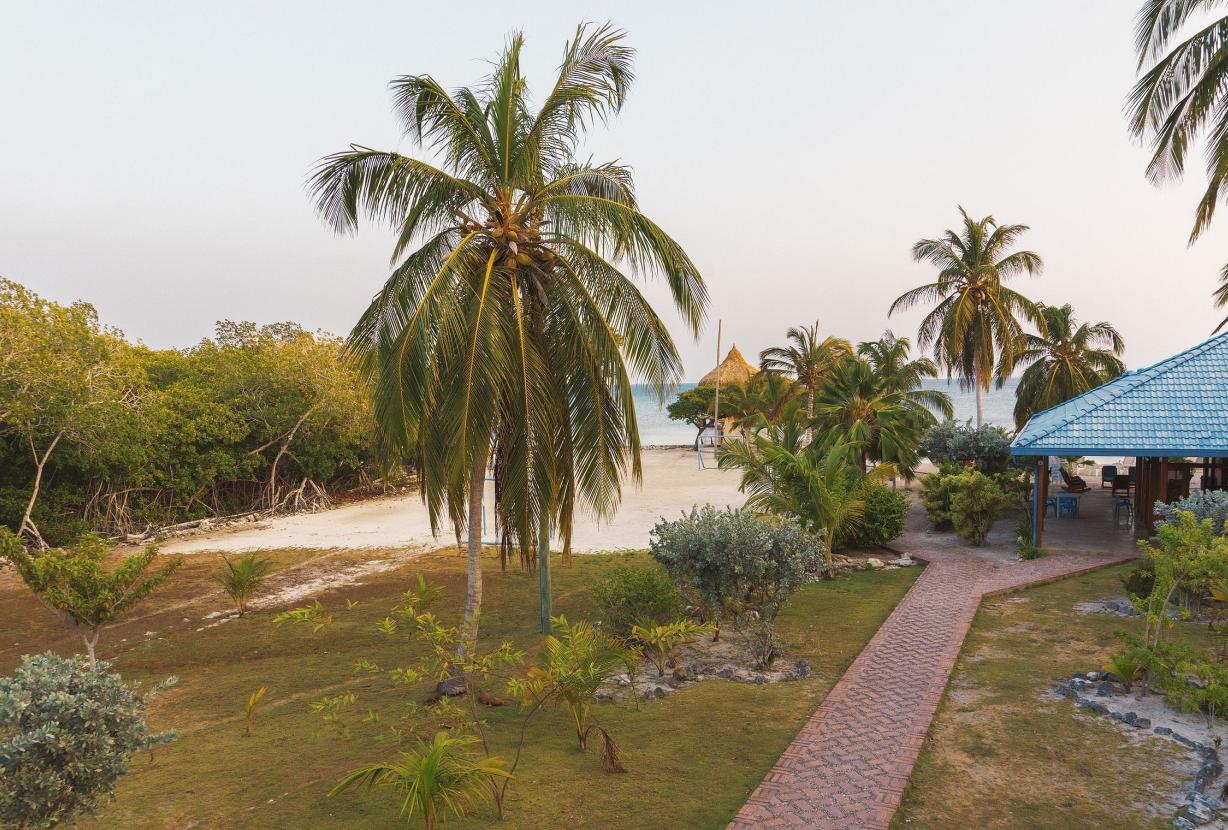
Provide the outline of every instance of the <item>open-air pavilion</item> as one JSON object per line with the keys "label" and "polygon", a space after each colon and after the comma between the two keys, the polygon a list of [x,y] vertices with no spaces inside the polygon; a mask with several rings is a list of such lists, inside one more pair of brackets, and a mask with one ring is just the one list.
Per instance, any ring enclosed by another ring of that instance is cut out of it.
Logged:
{"label": "open-air pavilion", "polygon": [[[1057,495],[1070,492],[1050,484],[1050,460],[1085,456],[1134,459],[1132,476],[1122,476],[1112,493],[1123,501],[1129,499],[1136,536],[1153,534],[1156,501],[1170,502],[1189,494],[1192,484],[1207,490],[1228,488],[1228,333],[1224,333],[1145,369],[1134,370],[1080,396],[1033,415],[1011,444],[1012,458],[1035,467],[1032,510],[1032,536],[1037,547],[1043,543],[1047,509]],[[1100,480],[1086,482],[1093,492],[1100,493]],[[1111,510],[1121,506],[1112,498],[1106,502]]]}

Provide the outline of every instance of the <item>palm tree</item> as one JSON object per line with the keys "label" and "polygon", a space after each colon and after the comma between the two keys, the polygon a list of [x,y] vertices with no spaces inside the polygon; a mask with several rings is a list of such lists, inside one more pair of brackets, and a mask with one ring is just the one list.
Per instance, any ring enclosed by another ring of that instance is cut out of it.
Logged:
{"label": "palm tree", "polygon": [[854,535],[864,519],[868,489],[895,474],[890,464],[882,465],[866,476],[856,464],[856,448],[840,439],[827,446],[804,440],[801,421],[792,420],[757,434],[752,440],[724,445],[718,451],[719,467],[742,469],[740,489],[748,494],[746,507],[760,514],[795,517],[811,532],[825,536],[825,577],[833,576],[832,546],[839,540]]}
{"label": "palm tree", "polygon": [[1038,275],[1044,266],[1039,255],[1029,250],[1007,252],[1030,227],[1021,224],[999,225],[991,215],[975,221],[960,207],[963,223],[962,234],[948,229],[940,239],[921,239],[912,249],[914,261],[927,262],[940,269],[937,280],[906,292],[893,302],[888,315],[925,303],[937,304],[920,323],[919,338],[921,348],[933,347],[934,358],[949,374],[959,377],[961,387],[975,389],[978,428],[983,424],[983,392],[989,388],[997,365],[1000,378],[1008,375],[1014,359],[1013,348],[1022,336],[1020,316],[1040,327],[1044,325],[1034,302],[1003,285],[1003,281],[1023,273]]}
{"label": "palm tree", "polygon": [[1114,327],[1105,321],[1092,324],[1078,321],[1071,306],[1067,304],[1060,307],[1041,305],[1040,310],[1044,318],[1046,335],[1026,335],[1016,358],[1016,364],[1026,366],[1017,388],[1014,412],[1016,427],[1020,430],[1033,414],[1063,402],[1111,380],[1124,372],[1125,367],[1120,358],[1124,351],[1124,342]]}
{"label": "palm tree", "polygon": [[858,356],[844,360],[832,376],[820,387],[817,395],[814,422],[819,442],[830,446],[842,441],[856,450],[862,471],[867,470],[869,461],[893,463],[906,477],[911,477],[918,461],[918,448],[924,435],[937,421],[934,410],[948,418],[953,414],[949,398],[939,391],[893,386],[892,379],[899,384],[907,380],[902,374],[894,378],[879,373],[870,361]]}
{"label": "palm tree", "polygon": [[577,161],[577,148],[587,127],[619,112],[632,80],[632,54],[620,30],[580,26],[565,49],[557,78],[535,112],[519,65],[523,36],[514,34],[483,84],[449,93],[430,75],[402,76],[390,83],[394,107],[407,138],[441,161],[438,167],[404,154],[358,146],[323,158],[310,181],[319,211],[338,233],[356,230],[360,213],[394,228],[393,271],[350,334],[352,349],[374,392],[376,417],[389,448],[417,464],[433,530],[446,518],[468,530],[468,577],[463,640],[476,639],[481,598],[481,514],[485,472],[493,456],[497,492],[496,517],[526,558],[537,541],[544,546],[551,523],[568,539],[578,503],[608,517],[619,502],[622,476],[641,476],[640,447],[629,372],[662,390],[680,379],[681,360],[664,325],[628,274],[662,273],[683,319],[696,335],[705,316],[706,290],[697,269],[678,244],[639,210],[628,167]]}
{"label": "palm tree", "polygon": [[491,756],[472,757],[465,749],[479,741],[475,736],[454,737],[442,731],[435,733],[431,742],[420,741],[416,751],[402,753],[397,760],[371,764],[354,770],[345,775],[328,795],[334,796],[356,785],[364,785],[367,791],[375,787],[392,787],[401,798],[401,815],[411,822],[416,814],[421,814],[425,830],[435,830],[441,813],[463,816],[470,808],[491,799],[491,780],[510,776],[501,759]]}
{"label": "palm tree", "polygon": [[726,396],[722,401],[721,408],[726,417],[731,417],[742,430],[752,432],[794,417],[800,408],[799,387],[786,376],[770,372],[759,372],[743,386],[726,387]]}
{"label": "palm tree", "polygon": [[[1151,140],[1153,154],[1147,169],[1147,177],[1157,184],[1182,177],[1189,145],[1209,129],[1205,150],[1207,187],[1198,205],[1189,240],[1191,244],[1206,230],[1212,220],[1218,200],[1228,191],[1228,136],[1223,117],[1228,107],[1228,66],[1223,59],[1228,23],[1228,15],[1211,18],[1174,46],[1173,40],[1197,17],[1223,4],[1214,0],[1145,0],[1136,19],[1135,44],[1141,76],[1127,99],[1132,131],[1137,138]],[[1220,271],[1220,286],[1214,295],[1218,308],[1228,304],[1228,264]],[[1215,331],[1228,323],[1226,318]]]}
{"label": "palm tree", "polygon": [[765,372],[785,374],[794,378],[797,384],[806,391],[806,418],[813,418],[815,390],[821,381],[831,373],[840,360],[852,354],[852,347],[848,340],[831,336],[820,339],[818,334],[819,324],[817,320],[813,325],[789,328],[786,334],[789,346],[767,348],[760,353],[760,368]]}

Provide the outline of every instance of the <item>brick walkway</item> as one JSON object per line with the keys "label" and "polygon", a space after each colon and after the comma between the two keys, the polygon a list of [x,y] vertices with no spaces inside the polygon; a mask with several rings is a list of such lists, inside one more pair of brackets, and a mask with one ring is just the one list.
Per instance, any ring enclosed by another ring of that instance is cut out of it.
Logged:
{"label": "brick walkway", "polygon": [[925,571],[815,712],[729,825],[730,830],[757,828],[810,828],[818,830],[886,830],[892,820],[979,603],[985,595],[1042,583],[1128,559],[1131,554],[1055,553],[1040,560],[1002,564],[954,549],[912,554],[929,562]]}

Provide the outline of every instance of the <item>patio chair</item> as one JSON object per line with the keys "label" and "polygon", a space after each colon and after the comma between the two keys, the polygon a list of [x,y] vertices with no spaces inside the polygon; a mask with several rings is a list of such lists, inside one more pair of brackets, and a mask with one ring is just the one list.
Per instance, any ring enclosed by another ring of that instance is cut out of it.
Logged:
{"label": "patio chair", "polygon": [[1114,481],[1117,474],[1117,467],[1112,465],[1106,465],[1101,468],[1101,483],[1102,489],[1106,487],[1113,487]]}
{"label": "patio chair", "polygon": [[1128,478],[1130,486],[1132,487],[1135,485],[1136,477],[1136,466],[1131,465],[1128,469]]}
{"label": "patio chair", "polygon": [[1114,497],[1128,497],[1130,492],[1131,484],[1129,477],[1125,475],[1118,474],[1113,478],[1111,495]]}
{"label": "patio chair", "polygon": [[1078,476],[1072,476],[1063,466],[1060,471],[1063,482],[1063,489],[1071,493],[1081,493],[1088,492],[1090,489],[1084,480]]}

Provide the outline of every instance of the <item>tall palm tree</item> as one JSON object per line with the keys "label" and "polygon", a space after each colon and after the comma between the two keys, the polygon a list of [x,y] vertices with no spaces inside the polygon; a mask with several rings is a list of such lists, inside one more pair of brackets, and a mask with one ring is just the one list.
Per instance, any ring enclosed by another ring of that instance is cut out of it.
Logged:
{"label": "tall palm tree", "polygon": [[821,381],[831,373],[840,360],[852,354],[852,347],[848,340],[831,336],[819,338],[819,323],[817,319],[813,325],[789,328],[785,336],[790,345],[767,348],[760,353],[760,368],[765,372],[785,374],[794,378],[796,382],[806,393],[806,418],[813,418],[815,390]]}
{"label": "tall palm tree", "polygon": [[1063,402],[1111,380],[1124,372],[1126,368],[1120,357],[1124,352],[1124,341],[1114,327],[1107,322],[1089,323],[1078,321],[1071,306],[1067,304],[1062,306],[1039,306],[1045,321],[1045,335],[1026,335],[1017,355],[1016,364],[1026,366],[1017,388],[1014,412],[1016,427],[1020,429],[1033,414]]}
{"label": "tall palm tree", "polygon": [[952,412],[950,401],[945,394],[932,390],[894,388],[865,358],[851,357],[842,362],[835,372],[817,391],[814,423],[818,442],[829,446],[841,441],[856,450],[862,471],[866,470],[870,461],[891,463],[910,478],[919,460],[918,448],[927,430],[938,422],[934,410],[949,418]]}
{"label": "tall palm tree", "polygon": [[769,372],[759,372],[743,386],[729,386],[720,407],[727,417],[732,417],[739,428],[752,432],[793,418],[800,408],[799,387],[785,376]]}
{"label": "tall palm tree", "polygon": [[618,506],[622,476],[641,477],[640,445],[629,373],[661,389],[679,380],[681,360],[664,325],[628,274],[662,273],[683,318],[696,335],[703,320],[707,293],[698,271],[679,245],[639,210],[628,167],[577,161],[577,149],[587,127],[619,112],[632,80],[632,53],[621,30],[580,26],[565,49],[557,78],[535,111],[519,64],[523,37],[515,33],[481,85],[448,92],[430,75],[402,76],[390,83],[394,110],[408,139],[439,160],[439,167],[400,153],[357,146],[322,159],[310,182],[320,214],[338,233],[356,230],[360,213],[394,228],[393,271],[351,333],[350,344],[373,390],[377,418],[389,446],[417,463],[433,529],[446,518],[468,527],[468,573],[463,639],[476,639],[481,595],[482,496],[488,460],[495,458],[498,518],[525,555],[553,523],[567,539],[577,503],[607,516]]}
{"label": "tall palm tree", "polygon": [[[1208,228],[1219,200],[1228,192],[1228,130],[1224,115],[1228,108],[1228,63],[1223,59],[1228,43],[1228,16],[1211,15],[1212,10],[1224,4],[1218,0],[1144,0],[1136,20],[1135,42],[1139,71],[1143,73],[1128,98],[1132,133],[1140,139],[1150,138],[1153,152],[1146,176],[1157,184],[1182,177],[1189,145],[1206,133],[1205,160],[1207,187],[1198,205],[1189,240],[1191,244]],[[1228,304],[1228,264],[1220,271],[1220,286],[1214,295],[1218,307]],[[1206,20],[1178,43],[1172,42],[1200,15]],[[1215,331],[1228,323],[1226,318]]]}
{"label": "tall palm tree", "polygon": [[938,378],[939,368],[934,361],[925,357],[911,358],[912,343],[908,337],[896,337],[891,330],[886,330],[878,340],[860,342],[857,347],[857,355],[867,361],[888,390],[915,393],[914,399],[922,402],[930,409],[950,417],[951,406],[950,397],[941,391],[923,389],[925,379]]}
{"label": "tall palm tree", "polygon": [[923,303],[936,304],[920,323],[919,339],[922,349],[932,347],[935,360],[946,370],[948,377],[957,376],[963,388],[975,390],[977,426],[983,425],[983,392],[989,388],[997,367],[1000,378],[1008,374],[1013,361],[1013,350],[1023,334],[1020,317],[1040,327],[1044,325],[1035,303],[1002,284],[1005,280],[1024,273],[1036,276],[1044,267],[1039,255],[1029,250],[1007,252],[1030,227],[1018,224],[999,225],[991,215],[976,221],[960,206],[963,226],[960,232],[948,229],[940,239],[921,239],[911,249],[915,262],[927,262],[940,270],[937,280],[906,292],[891,304],[889,315]]}

